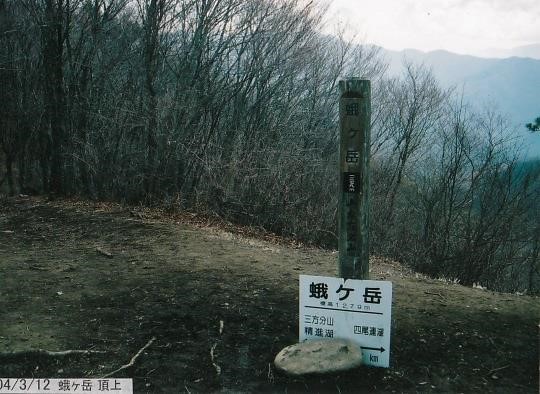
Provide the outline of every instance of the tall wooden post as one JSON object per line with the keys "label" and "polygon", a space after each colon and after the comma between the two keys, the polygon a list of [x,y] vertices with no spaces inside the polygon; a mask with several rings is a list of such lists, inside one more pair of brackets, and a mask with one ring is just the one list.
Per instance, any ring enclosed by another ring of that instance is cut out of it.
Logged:
{"label": "tall wooden post", "polygon": [[339,276],[348,279],[369,279],[369,177],[370,143],[371,91],[370,80],[355,78],[340,81],[339,85],[341,94],[339,106],[340,120],[340,155],[339,170],[340,174],[339,195]]}

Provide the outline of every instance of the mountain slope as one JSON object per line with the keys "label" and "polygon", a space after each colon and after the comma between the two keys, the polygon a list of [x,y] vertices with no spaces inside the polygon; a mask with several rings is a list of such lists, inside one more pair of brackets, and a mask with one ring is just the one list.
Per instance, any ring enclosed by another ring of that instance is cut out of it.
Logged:
{"label": "mountain slope", "polygon": [[495,49],[491,48],[484,51],[482,55],[484,57],[497,57],[504,58],[516,56],[519,57],[526,57],[536,59],[540,59],[540,42],[535,44],[526,45],[508,49]]}
{"label": "mountain slope", "polygon": [[540,157],[540,135],[531,134],[523,126],[540,115],[540,60],[529,58],[514,57],[501,59],[489,58],[482,58],[466,55],[460,55],[441,50],[424,53],[420,51],[407,49],[399,52],[395,51],[383,50],[383,56],[389,61],[389,74],[398,75],[402,72],[404,60],[419,64],[424,64],[432,69],[434,74],[444,87],[454,86],[463,93],[467,101],[477,109],[481,109],[488,105],[500,113],[506,115],[515,126],[529,148],[529,157]]}

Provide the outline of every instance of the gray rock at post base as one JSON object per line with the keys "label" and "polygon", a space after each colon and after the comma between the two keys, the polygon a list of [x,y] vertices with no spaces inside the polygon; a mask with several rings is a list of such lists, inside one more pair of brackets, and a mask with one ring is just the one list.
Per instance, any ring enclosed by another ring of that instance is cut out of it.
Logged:
{"label": "gray rock at post base", "polygon": [[275,358],[274,363],[277,368],[290,375],[319,374],[338,372],[354,368],[360,366],[362,362],[362,353],[359,346],[350,341],[339,339],[306,341],[289,346],[281,350]]}

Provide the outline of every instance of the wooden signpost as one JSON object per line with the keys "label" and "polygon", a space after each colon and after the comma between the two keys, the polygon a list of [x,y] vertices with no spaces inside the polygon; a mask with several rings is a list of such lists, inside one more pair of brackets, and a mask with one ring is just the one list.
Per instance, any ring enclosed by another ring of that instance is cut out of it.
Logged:
{"label": "wooden signpost", "polygon": [[339,195],[339,276],[346,279],[369,279],[369,173],[370,139],[371,95],[370,81],[365,79],[352,78],[340,81],[339,85],[341,94],[339,106],[340,120],[340,149],[339,170],[340,174]]}
{"label": "wooden signpost", "polygon": [[[276,366],[293,374],[314,373],[313,364],[334,357],[335,341],[343,348],[342,340],[356,344],[361,350],[360,354],[345,361],[334,369],[337,364],[327,365],[319,364],[319,371],[341,370],[355,366],[360,356],[364,365],[388,368],[390,364],[391,315],[392,303],[392,283],[388,281],[369,280],[369,183],[371,95],[370,80],[354,78],[339,82],[341,95],[339,105],[340,122],[339,187],[339,277],[299,275],[299,342],[293,351],[289,348],[284,349],[276,358]],[[316,341],[314,346],[310,341]]]}

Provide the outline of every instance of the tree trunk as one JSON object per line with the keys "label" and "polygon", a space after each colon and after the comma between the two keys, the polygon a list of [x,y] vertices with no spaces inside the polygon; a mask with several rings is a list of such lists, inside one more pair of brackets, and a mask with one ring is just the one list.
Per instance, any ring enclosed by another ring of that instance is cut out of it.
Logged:
{"label": "tree trunk", "polygon": [[64,162],[63,149],[66,141],[65,128],[65,97],[63,77],[63,0],[46,0],[45,17],[45,23],[42,29],[43,41],[43,59],[45,76],[45,87],[44,91],[45,95],[46,111],[49,117],[48,120],[51,138],[50,177],[49,191],[55,194],[63,194],[64,190]]}
{"label": "tree trunk", "polygon": [[9,195],[14,197],[15,193],[15,187],[13,177],[13,158],[11,155],[7,155],[6,158],[5,162],[6,168],[6,177],[8,185]]}

